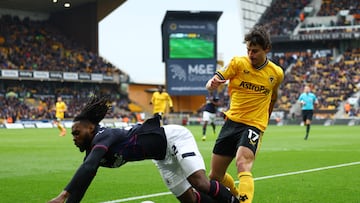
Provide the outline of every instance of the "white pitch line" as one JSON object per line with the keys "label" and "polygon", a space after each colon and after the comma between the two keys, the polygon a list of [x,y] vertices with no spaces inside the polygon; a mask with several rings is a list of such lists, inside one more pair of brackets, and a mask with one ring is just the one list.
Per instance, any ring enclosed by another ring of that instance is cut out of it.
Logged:
{"label": "white pitch line", "polygon": [[163,196],[173,194],[170,192],[161,192],[163,193],[159,193],[147,195],[140,196],[127,198],[123,199],[115,200],[103,202],[101,203],[116,203],[130,201],[142,199],[153,197],[159,196]]}
{"label": "white pitch line", "polygon": [[[313,172],[331,169],[345,167],[354,165],[358,165],[360,164],[360,160],[359,162],[353,162],[342,164],[330,166],[323,167],[305,170],[292,172],[285,173],[267,176],[259,177],[253,179],[256,181],[261,180],[287,176],[300,174]],[[123,199],[109,201],[103,202],[100,203],[116,203],[130,201],[142,199],[159,196],[163,196],[173,194],[170,192],[161,192],[163,193],[158,193],[147,195],[140,196],[127,198]],[[239,181],[234,181],[237,182]]]}
{"label": "white pitch line", "polygon": [[293,175],[299,174],[312,172],[325,170],[349,166],[356,165],[360,164],[360,162],[350,162],[352,163],[338,164],[340,165],[329,166],[317,168],[305,170],[293,172],[291,172],[280,174],[273,175],[267,176],[262,177],[254,178],[254,180],[261,180],[273,178],[278,177],[288,176]]}

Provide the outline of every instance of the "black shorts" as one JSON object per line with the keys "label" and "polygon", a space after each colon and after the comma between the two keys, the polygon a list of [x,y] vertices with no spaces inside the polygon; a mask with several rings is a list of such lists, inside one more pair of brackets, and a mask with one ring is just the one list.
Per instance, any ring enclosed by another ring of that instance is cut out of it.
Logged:
{"label": "black shorts", "polygon": [[220,132],[213,149],[213,153],[215,154],[228,156],[235,157],[237,150],[240,146],[244,146],[248,148],[253,151],[255,156],[258,146],[260,145],[263,132],[255,127],[240,123],[235,122],[229,119],[227,119],[224,124]]}
{"label": "black shorts", "polygon": [[302,115],[304,123],[306,120],[310,120],[311,121],[313,117],[313,110],[302,110]]}

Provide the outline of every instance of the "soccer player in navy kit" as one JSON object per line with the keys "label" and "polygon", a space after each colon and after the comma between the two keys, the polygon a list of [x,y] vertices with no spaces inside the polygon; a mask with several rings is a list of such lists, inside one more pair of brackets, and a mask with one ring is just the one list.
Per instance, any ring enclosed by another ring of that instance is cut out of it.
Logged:
{"label": "soccer player in navy kit", "polygon": [[210,95],[209,99],[208,97],[204,107],[203,114],[203,123],[204,121],[202,128],[202,140],[204,141],[206,140],[206,136],[207,124],[209,124],[211,125],[213,130],[213,134],[215,135],[216,126],[215,124],[215,120],[218,106],[220,105],[219,97]]}
{"label": "soccer player in navy kit", "polygon": [[298,99],[302,107],[302,117],[304,124],[306,127],[306,133],[304,139],[307,140],[309,135],[311,122],[312,120],[313,115],[314,105],[318,105],[318,100],[314,93],[312,93],[310,88],[309,86],[305,86],[303,92]]}
{"label": "soccer player in navy kit", "polygon": [[209,203],[213,202],[226,203],[235,203],[240,202],[226,188],[217,181],[211,181],[206,177],[204,161],[198,149],[192,134],[187,128],[177,125],[172,125],[160,126],[160,118],[156,117],[149,119],[142,124],[138,124],[134,126],[129,130],[114,128],[108,128],[100,127],[99,123],[105,116],[110,107],[108,99],[93,97],[73,120],[72,132],[74,144],[79,148],[81,152],[87,152],[83,162],[76,172],[72,179],[61,193],[56,197],[49,201],[50,203],[75,202],[80,202],[100,166],[105,167],[114,168],[119,167],[130,161],[139,161],[147,159],[153,159],[165,183],[169,189],[177,198],[180,202],[193,203]]}

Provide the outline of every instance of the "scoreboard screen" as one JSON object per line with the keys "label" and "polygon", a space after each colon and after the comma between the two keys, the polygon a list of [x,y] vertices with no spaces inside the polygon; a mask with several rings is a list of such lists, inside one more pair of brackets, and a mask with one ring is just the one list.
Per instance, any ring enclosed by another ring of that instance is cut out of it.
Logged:
{"label": "scoreboard screen", "polygon": [[169,36],[169,59],[213,59],[215,56],[215,35],[211,34],[193,33],[171,33]]}

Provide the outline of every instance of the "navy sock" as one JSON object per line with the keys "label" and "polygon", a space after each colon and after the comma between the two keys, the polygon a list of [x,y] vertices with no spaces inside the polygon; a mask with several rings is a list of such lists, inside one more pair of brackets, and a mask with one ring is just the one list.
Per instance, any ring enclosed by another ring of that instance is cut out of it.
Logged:
{"label": "navy sock", "polygon": [[196,195],[196,199],[197,197],[196,203],[215,203],[215,200],[214,200],[209,196],[201,192],[194,190],[194,191]]}
{"label": "navy sock", "polygon": [[218,202],[227,203],[234,202],[238,202],[238,200],[232,195],[228,189],[217,181],[215,180],[210,180],[210,189],[208,195],[213,198],[217,200]]}

